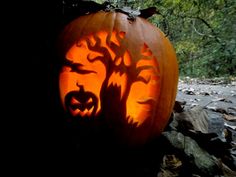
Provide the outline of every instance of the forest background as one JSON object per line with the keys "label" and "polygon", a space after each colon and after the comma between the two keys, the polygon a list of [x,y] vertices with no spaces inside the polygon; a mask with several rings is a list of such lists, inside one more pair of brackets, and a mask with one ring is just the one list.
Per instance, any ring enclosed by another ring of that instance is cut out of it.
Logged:
{"label": "forest background", "polygon": [[[168,0],[109,0],[110,3],[116,7],[122,7],[127,6],[133,9],[139,10],[151,7],[156,7],[158,13],[147,19],[159,28],[165,33],[172,43],[176,51],[179,65],[180,76],[185,76],[202,78],[225,77],[236,77],[236,0]],[[93,0],[98,3],[104,3],[106,0]]]}

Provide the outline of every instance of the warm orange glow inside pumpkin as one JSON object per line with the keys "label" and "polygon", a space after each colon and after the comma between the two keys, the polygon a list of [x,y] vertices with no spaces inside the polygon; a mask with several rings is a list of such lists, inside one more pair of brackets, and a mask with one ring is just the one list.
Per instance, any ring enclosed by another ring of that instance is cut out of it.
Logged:
{"label": "warm orange glow inside pumpkin", "polygon": [[[81,40],[78,44],[74,44],[67,53],[65,57],[67,64],[63,66],[62,71],[60,75],[60,90],[62,101],[64,104],[65,109],[66,107],[65,98],[68,93],[72,93],[69,104],[67,108],[73,116],[89,116],[95,116],[91,114],[97,114],[101,109],[101,104],[99,99],[101,87],[106,75],[106,70],[104,65],[101,61],[97,60],[93,62],[88,61],[94,59],[97,57],[102,57],[104,54],[96,52],[88,49],[87,43],[85,40]],[[84,102],[82,94],[86,94],[86,92],[92,93],[96,97],[98,102],[96,104],[96,100],[92,97],[84,98]],[[82,100],[79,95],[81,94]],[[81,93],[81,88],[83,90]]]}
{"label": "warm orange glow inside pumpkin", "polygon": [[131,86],[130,92],[127,101],[127,116],[132,117],[133,121],[138,123],[138,125],[142,123],[148,118],[152,117],[153,113],[153,107],[155,107],[159,93],[159,79],[152,70],[145,70],[140,73],[139,77],[143,79],[143,81],[138,81],[133,83]]}
{"label": "warm orange glow inside pumpkin", "polygon": [[[119,94],[119,102],[115,104],[125,104],[125,118],[128,124],[130,123],[139,126],[148,118],[152,117],[155,113],[155,106],[158,100],[160,90],[159,75],[159,67],[157,61],[148,47],[145,43],[136,51],[140,53],[141,59],[132,59],[128,50],[121,47],[122,41],[125,37],[125,32],[118,32],[114,31],[110,34],[106,32],[100,32],[93,35],[86,36],[75,43],[68,51],[65,56],[65,63],[60,74],[60,90],[62,103],[72,116],[87,117],[96,117],[102,111],[103,107],[102,103],[103,95],[101,94],[106,94],[106,89],[118,89],[120,93],[114,92],[114,94]],[[112,97],[103,102],[114,102]],[[110,95],[115,97],[118,95]]]}

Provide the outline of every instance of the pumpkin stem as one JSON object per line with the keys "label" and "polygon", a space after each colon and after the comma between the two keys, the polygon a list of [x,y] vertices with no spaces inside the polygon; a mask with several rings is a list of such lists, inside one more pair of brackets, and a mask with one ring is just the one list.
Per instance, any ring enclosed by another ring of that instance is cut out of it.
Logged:
{"label": "pumpkin stem", "polygon": [[155,14],[161,14],[157,11],[156,7],[150,7],[145,9],[139,10],[131,9],[131,7],[126,6],[119,8],[121,7],[115,7],[111,2],[107,1],[103,2],[105,3],[100,4],[93,1],[81,0],[73,0],[68,2],[68,1],[63,0],[62,3],[62,14],[70,20],[79,17],[77,16],[82,16],[88,14],[95,13],[99,11],[103,11],[108,12],[112,11],[116,12],[120,12],[125,14],[128,16],[128,20],[134,21],[136,18],[137,17],[141,17],[146,19],[150,17]]}

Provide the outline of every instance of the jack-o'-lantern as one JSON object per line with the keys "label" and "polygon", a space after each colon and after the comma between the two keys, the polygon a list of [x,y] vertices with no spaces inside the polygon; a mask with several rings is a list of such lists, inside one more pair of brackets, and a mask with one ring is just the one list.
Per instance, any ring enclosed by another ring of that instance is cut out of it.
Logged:
{"label": "jack-o'-lantern", "polygon": [[63,65],[59,75],[59,84],[61,101],[65,109],[71,116],[75,118],[96,120],[99,117],[108,127],[114,131],[120,141],[133,145],[142,144],[155,137],[159,136],[166,126],[172,111],[175,100],[177,90],[178,74],[178,66],[176,56],[173,48],[170,42],[160,30],[145,19],[137,16],[133,21],[129,20],[126,14],[118,12],[103,12],[98,12],[78,17],[67,25],[60,36],[60,55],[63,60]]}

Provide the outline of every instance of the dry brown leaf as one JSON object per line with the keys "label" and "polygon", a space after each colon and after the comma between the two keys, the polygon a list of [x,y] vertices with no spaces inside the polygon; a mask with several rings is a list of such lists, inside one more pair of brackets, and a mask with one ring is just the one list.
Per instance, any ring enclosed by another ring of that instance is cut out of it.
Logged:
{"label": "dry brown leaf", "polygon": [[224,114],[224,118],[229,121],[236,121],[236,116]]}

